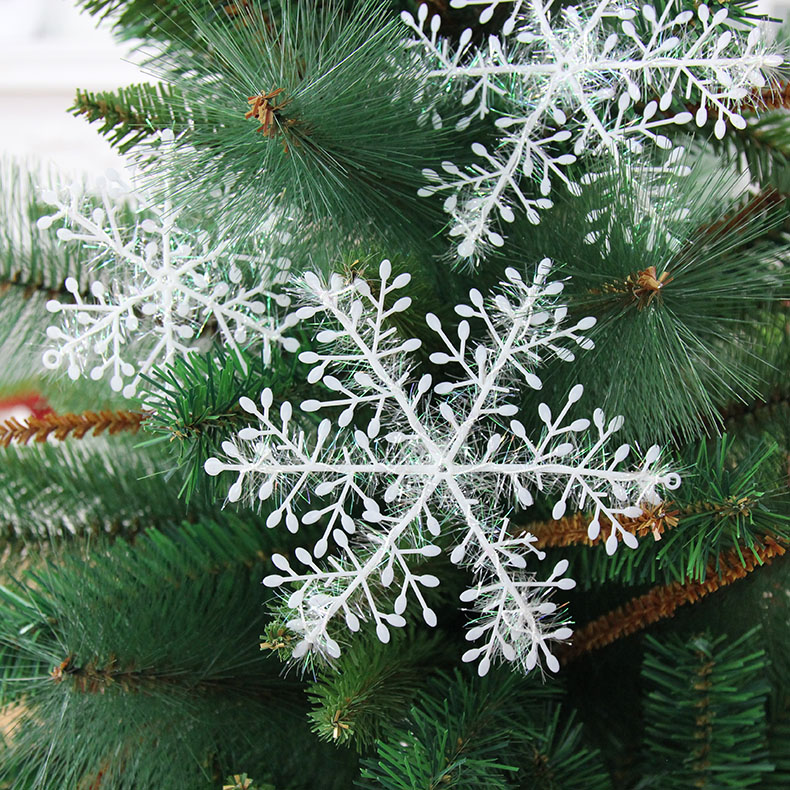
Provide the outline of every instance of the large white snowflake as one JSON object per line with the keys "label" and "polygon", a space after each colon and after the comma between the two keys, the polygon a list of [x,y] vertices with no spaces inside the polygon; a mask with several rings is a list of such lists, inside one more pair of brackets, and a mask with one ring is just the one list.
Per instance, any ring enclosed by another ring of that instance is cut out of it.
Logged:
{"label": "large white snowflake", "polygon": [[[573,586],[562,560],[542,579],[528,565],[543,556],[531,534],[515,537],[508,532],[507,508],[530,506],[537,492],[555,492],[554,517],[561,518],[569,503],[592,514],[588,533],[594,538],[608,521],[607,551],[614,551],[620,538],[633,547],[637,541],[619,522],[641,513],[639,504],[659,502],[657,486],[676,487],[680,478],[657,469],[658,447],[652,447],[634,472],[619,469],[630,450],[623,444],[609,457],[605,445],[623,422],[619,417],[607,423],[600,409],[593,414],[594,436],[588,438],[589,419],[568,419],[570,407],[582,396],[582,386],[575,386],[556,415],[545,403],[538,407],[544,430],[537,440],[529,439],[511,398],[524,384],[536,390],[542,386],[536,370],[547,354],[573,361],[571,348],[592,346],[582,333],[595,323],[590,317],[567,326],[565,308],[556,303],[563,283],[546,281],[551,262],[543,260],[530,283],[510,268],[500,293],[487,302],[477,289],[455,310],[462,318],[452,339],[434,314],[425,317],[443,350],[431,354],[432,363],[448,368],[445,380],[413,376],[408,358],[421,341],[400,336],[390,319],[410,306],[411,298],[396,294],[411,281],[406,272],[393,277],[390,262],[381,262],[378,282],[333,276],[327,285],[313,273],[303,277],[308,304],[296,310],[300,320],[328,319],[316,338],[327,350],[302,352],[299,359],[312,366],[307,381],[322,385],[319,397],[300,403],[304,412],[328,412],[313,436],[292,425],[293,406],[286,401],[275,409],[271,390],[263,391],[259,405],[245,397],[239,405],[258,420],[223,445],[224,459],[210,458],[204,466],[210,476],[229,470],[237,474],[228,499],[279,497],[268,526],[284,523],[294,533],[301,524],[321,524],[324,532],[311,551],[296,549],[295,558],[305,569],[297,570],[280,554],[271,558],[282,573],[265,578],[267,586],[299,585],[287,600],[295,615],[288,626],[301,635],[294,657],[313,651],[335,658],[341,649],[329,630],[335,617],[355,632],[363,619],[372,618],[381,641],[389,641],[389,626],[402,627],[409,596],[416,600],[428,625],[437,623],[421,588],[439,585],[439,578],[419,571],[425,560],[442,552],[431,540],[443,534],[452,562],[473,570],[475,582],[461,597],[475,608],[468,640],[482,642],[465,653],[464,661],[478,660],[481,675],[499,655],[530,670],[542,658],[552,671],[559,667],[547,644],[572,635],[548,593]],[[315,562],[327,554],[330,538],[336,548],[321,566]]]}
{"label": "large white snowflake", "polygon": [[[276,317],[290,302],[289,296],[270,290],[281,279],[288,262],[229,251],[226,242],[213,240],[207,233],[180,225],[181,212],[166,199],[159,205],[146,202],[144,194],[128,189],[117,176],[101,182],[101,206],[90,208],[81,188],[45,193],[45,199],[57,209],[37,222],[44,231],[62,219],[65,225],[56,232],[61,241],[79,240],[90,257],[96,279],[90,285],[90,296],[84,296],[76,277],[67,278],[64,288],[72,295],[72,301],[49,300],[47,310],[64,316],[62,323],[48,327],[47,336],[55,345],[44,352],[43,364],[51,370],[65,365],[69,376],[76,380],[86,371],[96,381],[109,374],[112,389],[132,398],[142,377],[154,368],[200,347],[200,334],[208,324],[234,353],[251,344],[260,344],[268,361],[272,343],[279,343],[292,352],[298,348],[297,341],[282,334],[295,323],[295,316]],[[118,219],[128,203],[144,206],[147,217],[126,228]]]}
{"label": "large white snowflake", "polygon": [[[501,135],[493,151],[476,142],[472,150],[482,161],[465,171],[451,162],[443,162],[441,173],[425,170],[430,184],[419,191],[422,196],[446,193],[445,210],[453,216],[451,235],[459,237],[458,253],[463,257],[478,257],[484,245],[502,246],[504,240],[497,221],[512,222],[518,205],[532,223],[540,222],[539,211],[552,206],[550,196],[556,180],[578,195],[581,187],[567,169],[583,152],[608,155],[616,161],[625,153],[638,156],[646,142],[668,149],[673,144],[661,131],[669,125],[714,121],[714,134],[721,139],[728,123],[741,130],[747,124],[740,111],[751,105],[755,89],[763,87],[783,58],[764,43],[761,28],[744,29],[730,23],[726,8],[712,13],[703,3],[694,11],[680,10],[675,0],[669,0],[659,13],[653,6],[607,1],[554,9],[552,0],[453,0],[451,6],[485,5],[481,19],[487,21],[499,5],[512,4],[512,10],[499,35],[491,35],[483,46],[475,49],[469,29],[462,34],[455,50],[439,35],[440,17],[428,18],[427,6],[421,5],[416,19],[406,11],[401,16],[417,37],[409,44],[426,59],[426,76],[463,87],[462,103],[473,109],[461,125],[493,113]],[[693,114],[684,106],[690,102],[696,105]]]}

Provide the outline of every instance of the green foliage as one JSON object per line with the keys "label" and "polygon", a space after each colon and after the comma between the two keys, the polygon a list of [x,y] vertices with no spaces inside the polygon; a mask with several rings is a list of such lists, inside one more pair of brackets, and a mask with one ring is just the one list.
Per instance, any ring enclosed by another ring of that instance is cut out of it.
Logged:
{"label": "green foliage", "polygon": [[89,537],[103,534],[132,536],[151,525],[166,526],[216,510],[207,500],[194,502],[190,510],[178,501],[177,492],[158,472],[167,461],[163,453],[144,453],[135,448],[136,439],[115,436],[111,437],[3,448],[0,469],[0,509],[3,515],[3,544],[17,547],[73,537]]}
{"label": "green foliage", "polygon": [[103,122],[97,131],[102,135],[122,154],[161,131],[170,129],[177,135],[185,130],[193,114],[199,112],[199,108],[190,108],[180,103],[178,90],[161,84],[138,84],[118,89],[114,92],[105,91],[97,92],[78,90],[73,105],[68,109],[75,116],[85,116],[89,123]]}
{"label": "green foliage", "polygon": [[415,694],[421,692],[431,672],[449,658],[450,651],[442,648],[441,638],[410,630],[406,632],[397,632],[392,644],[385,645],[374,638],[356,640],[345,650],[338,667],[322,667],[315,682],[311,683],[307,691],[313,707],[309,715],[313,732],[322,740],[331,741],[338,745],[354,744],[360,751],[379,737],[384,729],[394,724],[405,715],[413,702]]}
{"label": "green foliage", "polygon": [[781,477],[784,455],[773,442],[759,444],[739,457],[733,451],[733,439],[726,437],[700,443],[678,458],[676,468],[682,469],[683,483],[664,508],[679,521],[664,532],[659,542],[645,536],[635,550],[621,550],[611,557],[607,556],[602,546],[580,548],[572,552],[573,575],[586,590],[611,581],[634,585],[703,580],[710,565],[716,568],[719,557],[733,549],[746,552],[760,544],[764,536],[790,538],[790,512],[786,488]]}
{"label": "green foliage", "polygon": [[387,739],[377,744],[375,758],[364,759],[359,786],[367,788],[384,788],[388,790],[411,790],[415,788],[457,788],[485,790],[504,790],[509,787],[507,776],[519,769],[508,760],[512,734],[512,718],[518,714],[514,680],[491,674],[476,682],[469,682],[457,673],[454,679],[445,678],[443,683],[434,682],[431,694],[424,697],[410,710],[408,728],[395,729]]}
{"label": "green foliage", "polygon": [[[581,197],[561,206],[549,222],[525,232],[507,257],[531,261],[547,256],[562,264],[570,279],[563,294],[572,316],[594,315],[599,323],[588,333],[596,349],[579,353],[572,367],[557,361],[543,380],[553,388],[567,392],[576,381],[584,383],[588,402],[625,417],[624,438],[642,444],[693,439],[721,423],[719,408],[739,398],[753,398],[761,386],[759,365],[753,353],[759,344],[761,328],[788,290],[786,269],[777,263],[788,247],[784,239],[774,234],[785,212],[770,199],[756,199],[737,191],[733,175],[718,171],[708,175],[700,169],[688,176],[669,178],[665,193],[651,205],[622,181],[596,180]],[[654,267],[655,279],[665,276],[659,290],[644,290],[637,281]],[[589,244],[587,217],[592,211],[599,221],[599,239]],[[558,235],[560,225],[568,230]]]}
{"label": "green foliage", "polygon": [[[366,225],[392,239],[411,233],[424,244],[443,224],[440,207],[422,203],[414,196],[422,182],[421,167],[441,161],[450,147],[464,155],[465,137],[452,131],[452,118],[445,119],[444,128],[434,128],[426,114],[420,78],[407,58],[392,58],[401,47],[402,27],[380,0],[355,2],[352,14],[343,14],[340,0],[309,6],[293,0],[283,0],[276,14],[261,0],[251,0],[234,25],[202,12],[198,4],[183,3],[196,32],[150,62],[149,68],[178,89],[178,103],[200,108],[201,116],[177,143],[184,153],[176,163],[179,201],[202,208],[212,202],[211,191],[221,182],[234,193],[234,230],[240,239],[254,232],[273,207],[319,222],[329,221],[355,235]],[[258,117],[244,118],[252,109],[247,97],[268,96],[266,114],[261,103]]]}
{"label": "green foliage", "polygon": [[516,786],[522,790],[611,790],[611,781],[597,751],[584,744],[582,725],[574,721],[573,715],[567,717],[560,705],[544,706],[543,713],[524,727],[525,740],[519,751],[520,765]]}
{"label": "green foliage", "polygon": [[[146,424],[147,431],[166,441],[168,449],[175,453],[175,467],[168,475],[169,479],[177,472],[183,479],[180,492],[190,501],[196,491],[202,490],[209,499],[224,494],[228,487],[228,475],[214,479],[205,474],[202,467],[208,458],[219,453],[222,442],[250,422],[249,416],[238,404],[242,396],[258,399],[264,387],[271,388],[277,401],[287,397],[298,401],[299,388],[304,386],[305,375],[296,355],[282,355],[275,351],[271,363],[265,364],[261,355],[245,354],[242,359],[218,346],[211,353],[180,358],[163,369],[157,369],[146,382],[148,393],[146,402],[153,412],[152,417]],[[309,414],[302,419],[311,424]]]}
{"label": "green foliage", "polygon": [[[249,5],[248,0],[190,0],[191,9],[181,0],[75,0],[83,10],[103,20],[111,20],[115,34],[124,40],[147,39],[170,43],[182,39],[188,34],[194,34],[195,19],[211,19],[215,22],[229,25],[238,24],[245,7]],[[266,9],[269,16],[279,10],[280,0],[270,0]],[[359,0],[342,0],[342,8],[351,8]],[[311,4],[320,5],[325,0],[308,0]]]}
{"label": "green foliage", "polygon": [[[301,684],[277,678],[277,668],[261,655],[255,638],[265,589],[258,583],[266,568],[260,558],[267,549],[268,532],[237,522],[219,525],[204,523],[167,534],[151,531],[134,544],[94,545],[85,556],[69,552],[14,585],[15,589],[0,588],[0,643],[40,668],[37,675],[4,679],[4,685],[23,688],[25,709],[12,734],[10,748],[1,758],[2,772],[18,772],[20,788],[83,787],[101,777],[103,786],[118,788],[210,788],[240,764],[264,780],[274,779],[277,787],[292,787],[287,759],[271,765],[270,754],[285,751],[292,739],[309,737],[300,715]],[[320,749],[299,757],[300,785],[328,759],[336,772],[326,787],[343,786],[343,763]]]}
{"label": "green foliage", "polygon": [[504,790],[508,788],[528,788],[532,790],[608,790],[610,783],[597,753],[582,745],[582,728],[564,715],[552,698],[555,692],[548,687],[517,680],[512,674],[495,673],[470,681],[457,672],[453,677],[441,675],[430,683],[428,694],[412,707],[404,726],[388,726],[385,740],[378,741],[375,757],[363,759],[360,787],[390,790],[412,790],[416,788],[457,788],[465,790]]}
{"label": "green foliage", "polygon": [[770,724],[768,732],[768,743],[771,762],[774,766],[774,770],[767,776],[763,778],[763,782],[761,786],[765,790],[783,790],[790,785],[790,717],[785,713],[783,717]]}
{"label": "green foliage", "polygon": [[765,437],[775,442],[785,451],[790,451],[790,419],[788,413],[790,398],[787,373],[790,368],[790,325],[788,321],[787,302],[766,318],[758,337],[755,353],[759,359],[754,363],[764,381],[759,396],[745,401],[732,401],[720,412],[726,430],[747,444],[757,437]]}
{"label": "green foliage", "polygon": [[[181,0],[76,0],[77,4],[85,11],[103,20],[111,20],[115,34],[124,40],[149,39],[170,43],[183,37],[186,31],[193,32],[193,18]],[[238,19],[239,11],[248,0],[191,0],[195,10],[204,16],[232,23]],[[461,10],[452,9],[442,2],[434,6],[433,10],[441,15],[445,26],[456,35],[466,27],[475,26],[480,10],[473,7]],[[423,0],[387,0],[387,5],[394,11],[408,10],[414,14]],[[336,3],[343,13],[353,13],[360,0],[329,0]],[[279,9],[280,0],[269,0],[267,14],[276,14]],[[306,4],[319,6],[327,0],[298,0]],[[502,14],[501,10],[489,27],[493,28]]]}
{"label": "green foliage", "polygon": [[[263,529],[265,514],[220,510],[228,480],[205,477],[203,463],[249,420],[238,401],[271,387],[277,400],[301,401],[309,394],[298,356],[276,352],[269,367],[249,348],[241,360],[220,346],[157,370],[148,381],[146,435],[3,449],[0,468],[3,574],[17,578],[0,587],[0,706],[23,702],[10,733],[0,733],[0,787],[195,790],[229,786],[252,790],[345,790],[352,785],[387,790],[606,790],[621,779],[626,739],[582,729],[568,703],[587,719],[591,705],[621,711],[633,744],[646,721],[640,776],[630,767],[628,788],[786,787],[790,773],[786,695],[786,574],[749,593],[727,591],[752,605],[747,618],[761,617],[773,666],[771,673],[752,633],[737,639],[671,636],[679,621],[667,623],[663,641],[650,640],[642,678],[654,688],[641,710],[627,677],[629,663],[605,655],[561,707],[552,688],[500,672],[480,680],[434,674],[447,655],[458,656],[455,633],[402,632],[386,647],[364,632],[333,667],[308,666],[309,683],[281,675],[292,635],[280,604],[260,585],[271,551],[289,552],[289,536]],[[120,151],[140,151],[164,127],[180,135],[172,171],[154,174],[154,188],[175,179],[188,221],[212,235],[227,227],[251,262],[246,278],[264,277],[263,262],[288,256],[296,267],[364,277],[368,265],[392,254],[396,270],[411,270],[416,309],[398,316],[397,331],[423,340],[417,372],[430,372],[434,337],[422,324],[425,310],[436,312],[450,329],[454,305],[471,285],[487,291],[508,264],[524,268],[549,255],[572,277],[565,288],[573,315],[596,314],[595,351],[581,353],[569,373],[558,363],[546,378],[546,389],[565,391],[578,380],[585,384],[588,402],[625,415],[628,440],[695,443],[677,454],[685,483],[667,506],[680,520],[658,543],[644,538],[636,551],[564,550],[592,610],[610,593],[632,595],[634,585],[702,578],[708,565],[736,546],[746,553],[767,535],[790,538],[786,492],[790,347],[786,316],[788,211],[775,192],[761,205],[735,188],[735,174],[744,164],[752,181],[790,193],[788,112],[769,112],[716,142],[705,126],[691,135],[690,157],[704,161],[689,178],[677,178],[650,207],[618,179],[591,179],[583,196],[547,212],[540,227],[513,228],[512,244],[474,275],[447,269],[440,232],[446,220],[437,202],[416,199],[422,168],[451,158],[463,167],[471,139],[485,140],[491,128],[454,132],[452,108],[434,129],[419,75],[400,44],[404,32],[393,12],[418,0],[77,0],[83,10],[111,21],[118,36],[158,44],[150,66],[170,85],[138,85],[112,92],[79,91],[71,113],[84,116]],[[112,266],[93,271],[84,248],[40,232],[35,221],[48,211],[33,188],[54,182],[9,164],[0,169],[0,361],[4,385],[24,376],[31,389],[65,399],[57,385],[38,381],[19,350],[40,332],[45,300],[71,275],[86,289],[89,278],[111,276]],[[452,37],[485,6],[456,10],[434,3]],[[428,595],[437,611],[458,595],[461,571]],[[667,275],[658,294],[640,294],[636,278],[651,267]],[[731,18],[749,23],[756,18],[748,1],[726,3]],[[246,120],[250,98],[283,88],[258,115]],[[82,384],[69,391],[82,408],[97,408],[99,397]],[[589,737],[594,736],[616,768],[610,778]],[[735,438],[698,441],[724,424]],[[774,714],[768,728],[764,711],[771,681]],[[585,244],[591,211],[599,239]],[[260,222],[274,218],[281,240]],[[305,328],[301,348],[311,348],[311,328]],[[606,672],[610,685],[591,690]],[[140,218],[128,211],[124,229]],[[524,414],[536,413],[525,395]]]}
{"label": "green foliage", "polygon": [[734,642],[723,636],[702,635],[685,642],[677,637],[658,640],[647,637],[648,651],[645,657],[642,674],[644,682],[653,688],[645,700],[644,715],[646,726],[644,761],[644,774],[654,777],[654,786],[667,790],[686,790],[691,787],[710,789],[763,786],[765,774],[773,770],[766,751],[766,700],[769,689],[765,676],[766,664],[764,652],[753,647],[757,632],[752,630]]}

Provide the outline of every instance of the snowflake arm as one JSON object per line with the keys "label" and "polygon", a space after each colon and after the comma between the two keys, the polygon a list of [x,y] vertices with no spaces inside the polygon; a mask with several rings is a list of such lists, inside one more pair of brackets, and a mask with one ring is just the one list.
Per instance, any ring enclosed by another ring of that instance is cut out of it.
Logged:
{"label": "snowflake arm", "polygon": [[[359,630],[360,620],[369,618],[374,622],[377,635],[382,642],[388,642],[390,637],[387,625],[400,628],[407,623],[403,615],[407,605],[407,592],[421,604],[423,619],[431,627],[437,623],[435,613],[428,607],[420,588],[438,586],[438,578],[430,574],[415,574],[407,560],[414,555],[434,556],[440,552],[439,547],[428,544],[415,547],[407,542],[403,546],[398,543],[432,493],[430,482],[406,511],[396,516],[383,516],[377,506],[363,517],[367,522],[387,527],[384,533],[368,526],[366,539],[352,545],[344,531],[335,530],[332,537],[343,558],[329,557],[330,570],[320,568],[313,561],[311,554],[303,549],[295,556],[309,571],[297,574],[284,557],[275,563],[286,575],[274,574],[263,579],[266,586],[277,587],[288,581],[302,584],[288,599],[289,606],[297,610],[300,616],[288,623],[289,627],[302,636],[295,652],[295,658],[312,650],[333,658],[339,656],[339,647],[329,633],[332,619],[341,614],[351,632]],[[392,612],[385,612],[377,587],[388,588],[398,574],[400,589]]]}
{"label": "snowflake arm", "polygon": [[471,6],[486,6],[480,13],[479,18],[479,24],[486,24],[492,19],[493,15],[498,8],[507,4],[512,5],[511,15],[504,21],[502,30],[504,35],[509,35],[513,30],[522,8],[522,7],[528,0],[451,0],[450,4],[452,8],[462,9]]}

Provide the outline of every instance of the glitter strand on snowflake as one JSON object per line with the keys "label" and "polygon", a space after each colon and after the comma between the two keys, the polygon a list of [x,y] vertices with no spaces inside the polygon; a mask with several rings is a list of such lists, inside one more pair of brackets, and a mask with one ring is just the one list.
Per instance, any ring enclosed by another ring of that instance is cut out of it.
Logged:
{"label": "glitter strand on snowflake", "polygon": [[[714,134],[721,139],[728,124],[740,130],[747,124],[740,111],[759,106],[749,98],[766,85],[783,58],[765,44],[760,27],[746,31],[730,25],[726,8],[713,13],[702,3],[695,12],[678,9],[676,1],[669,0],[660,13],[649,4],[640,8],[604,0],[551,12],[551,3],[540,0],[456,0],[452,6],[484,5],[483,15],[487,20],[500,5],[513,5],[499,36],[492,34],[481,48],[473,47],[471,30],[464,31],[455,50],[439,34],[441,20],[421,5],[416,18],[404,11],[401,18],[417,37],[408,46],[424,54],[427,77],[463,86],[462,104],[474,108],[461,126],[496,110],[496,126],[503,132],[494,151],[474,142],[472,151],[483,161],[464,172],[450,161],[442,163],[442,172],[424,171],[429,184],[419,191],[422,196],[446,193],[445,210],[454,218],[450,236],[459,237],[458,254],[466,258],[479,258],[487,245],[500,246],[505,242],[496,221],[512,222],[519,205],[530,222],[539,223],[540,211],[551,207],[554,182],[562,183],[575,195],[582,188],[565,169],[584,153],[605,154],[616,164],[625,153],[640,155],[646,143],[663,148],[673,147],[662,128],[694,122],[700,127],[714,117]],[[695,114],[671,108],[692,98],[700,104]],[[539,183],[538,196],[528,187],[530,180]]]}
{"label": "glitter strand on snowflake", "polygon": [[[201,329],[209,322],[216,325],[216,333],[235,354],[252,342],[262,343],[264,359],[269,360],[273,342],[295,352],[299,344],[283,334],[297,322],[292,314],[279,321],[268,313],[289,307],[289,296],[269,290],[263,282],[250,286],[244,284],[244,267],[251,267],[247,256],[227,251],[225,242],[211,243],[204,234],[187,232],[178,225],[179,213],[167,200],[160,206],[149,206],[150,216],[131,229],[120,227],[117,218],[123,192],[118,182],[104,183],[100,206],[87,213],[81,191],[72,188],[65,196],[50,192],[45,197],[58,211],[37,221],[43,231],[62,219],[67,224],[56,231],[59,239],[80,241],[101,266],[112,266],[113,281],[110,287],[97,278],[90,286],[90,296],[82,297],[77,279],[68,277],[64,286],[74,299],[71,303],[49,300],[47,310],[63,316],[62,324],[48,327],[46,336],[57,345],[44,352],[43,364],[52,370],[65,365],[70,378],[77,380],[87,369],[91,378],[97,381],[109,373],[112,389],[132,398],[142,378],[154,368],[195,350]],[[266,263],[266,268],[282,268],[284,261]],[[260,281],[263,275],[254,269],[254,277]]]}
{"label": "glitter strand on snowflake", "polygon": [[[529,568],[530,560],[544,557],[530,534],[513,537],[503,512],[516,504],[527,509],[538,491],[555,495],[554,518],[561,518],[570,503],[591,513],[589,533],[593,538],[608,524],[607,550],[615,551],[619,537],[631,547],[637,541],[620,523],[641,513],[640,503],[659,503],[658,487],[677,487],[680,478],[657,469],[658,447],[651,448],[637,471],[620,470],[630,448],[622,444],[610,458],[604,449],[623,421],[606,421],[600,409],[594,413],[595,438],[585,438],[591,421],[567,418],[571,407],[582,397],[582,386],[575,386],[556,415],[545,403],[538,410],[544,429],[538,441],[530,440],[510,398],[525,384],[538,391],[543,385],[536,371],[547,356],[574,361],[573,346],[591,347],[583,333],[595,324],[591,317],[568,325],[566,308],[557,302],[564,284],[547,281],[551,261],[543,260],[529,283],[514,269],[508,269],[501,291],[488,302],[476,288],[469,292],[470,303],[455,307],[461,319],[453,339],[434,314],[425,317],[444,349],[430,355],[434,365],[461,371],[460,377],[435,382],[429,373],[413,380],[407,356],[421,346],[418,339],[400,337],[387,319],[411,306],[411,298],[397,295],[411,280],[407,273],[393,277],[390,262],[381,262],[378,284],[333,276],[327,285],[314,274],[304,275],[305,304],[295,312],[299,320],[327,319],[315,338],[326,350],[301,352],[300,360],[310,366],[309,383],[322,383],[330,395],[302,402],[302,411],[339,413],[336,419],[324,418],[313,436],[292,425],[293,406],[286,401],[275,409],[271,390],[264,390],[258,403],[243,397],[239,405],[257,421],[223,444],[224,458],[210,458],[205,465],[207,474],[236,473],[228,499],[279,500],[267,521],[271,528],[283,522],[292,533],[302,524],[322,523],[323,533],[312,549],[298,548],[293,554],[303,571],[279,554],[271,558],[280,572],[264,579],[267,586],[299,585],[287,598],[294,615],[287,627],[301,636],[293,657],[312,651],[334,659],[341,647],[330,631],[336,617],[353,633],[364,619],[372,620],[380,640],[389,641],[389,627],[401,627],[410,597],[421,607],[424,621],[433,626],[437,618],[425,601],[424,588],[439,585],[439,579],[412,567],[443,550],[432,541],[454,524],[450,560],[473,571],[475,583],[461,598],[474,607],[470,641],[482,641],[463,655],[484,674],[499,657],[531,670],[539,661],[553,671],[559,668],[548,644],[571,636],[555,604],[547,599],[552,590],[573,587],[561,561],[545,579]],[[471,320],[486,334],[484,343],[473,340]],[[392,612],[382,591],[395,586]],[[322,564],[331,540],[337,548]],[[367,420],[363,430],[352,422]]]}

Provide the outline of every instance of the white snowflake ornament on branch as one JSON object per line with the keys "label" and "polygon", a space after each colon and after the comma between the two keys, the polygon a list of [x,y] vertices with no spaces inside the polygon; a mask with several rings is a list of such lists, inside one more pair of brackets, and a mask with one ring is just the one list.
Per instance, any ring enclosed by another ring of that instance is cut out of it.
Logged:
{"label": "white snowflake ornament on branch", "polygon": [[[543,260],[529,283],[511,268],[500,293],[488,301],[475,288],[456,310],[462,319],[453,338],[433,313],[425,318],[443,350],[431,354],[432,363],[448,368],[446,380],[412,376],[408,356],[420,346],[419,339],[400,337],[390,319],[410,306],[411,298],[397,294],[411,281],[408,274],[393,276],[389,261],[381,263],[378,283],[333,276],[327,285],[314,274],[304,275],[307,304],[296,311],[299,320],[327,319],[315,338],[326,350],[301,352],[300,359],[312,367],[307,381],[323,384],[322,397],[301,402],[302,411],[329,413],[312,436],[292,424],[294,408],[288,401],[275,408],[271,391],[265,389],[258,404],[245,397],[239,403],[256,421],[223,446],[224,458],[210,458],[205,465],[207,474],[236,473],[229,500],[278,498],[267,524],[296,532],[301,524],[321,524],[324,532],[310,551],[301,547],[294,553],[300,569],[280,554],[271,558],[281,572],[263,580],[268,586],[298,585],[287,601],[294,614],[288,626],[301,636],[294,657],[314,651],[331,658],[340,655],[340,646],[331,633],[336,618],[355,632],[363,619],[372,620],[381,641],[389,641],[389,627],[402,627],[409,598],[420,606],[424,622],[434,626],[437,617],[425,601],[424,588],[440,584],[434,575],[418,572],[423,558],[441,554],[438,537],[451,544],[450,560],[472,570],[475,582],[461,597],[475,612],[468,640],[480,643],[465,653],[465,661],[476,661],[482,675],[499,656],[531,669],[540,661],[553,671],[559,668],[549,643],[571,636],[548,594],[574,586],[563,560],[542,578],[530,565],[543,557],[532,535],[511,536],[504,513],[515,505],[528,508],[539,491],[555,496],[554,518],[560,518],[569,504],[591,513],[590,537],[608,529],[607,551],[614,551],[620,538],[632,546],[637,541],[620,523],[641,513],[640,504],[660,502],[658,488],[678,486],[680,479],[657,468],[658,448],[652,447],[634,471],[620,468],[630,449],[623,444],[609,457],[605,447],[623,420],[606,421],[600,409],[594,415],[595,437],[587,438],[589,420],[568,418],[572,405],[582,397],[582,386],[575,386],[556,414],[544,403],[538,412],[545,429],[537,440],[530,439],[510,397],[524,384],[536,390],[542,386],[537,370],[547,355],[573,361],[573,346],[591,347],[583,333],[595,323],[590,317],[568,325],[565,308],[556,302],[564,284],[546,281],[551,262]],[[331,541],[336,548],[322,563]],[[388,604],[384,589],[395,589]]]}
{"label": "white snowflake ornament on branch", "polygon": [[[488,21],[499,6],[513,6],[499,35],[491,35],[484,46],[474,48],[470,29],[463,32],[454,51],[439,35],[440,17],[428,18],[427,6],[421,5],[416,19],[406,11],[401,17],[417,37],[409,45],[425,58],[426,78],[463,86],[462,104],[473,110],[460,124],[495,113],[501,136],[493,152],[478,142],[472,148],[481,161],[465,172],[451,162],[443,162],[442,171],[424,170],[429,184],[419,191],[422,196],[446,194],[445,209],[455,221],[449,233],[459,238],[458,252],[461,257],[478,257],[486,245],[502,246],[504,240],[496,221],[512,222],[519,206],[533,224],[540,221],[539,211],[552,207],[551,194],[557,181],[577,195],[581,187],[567,170],[583,152],[593,155],[604,154],[617,162],[624,154],[639,155],[646,143],[671,149],[671,140],[662,132],[669,126],[694,122],[701,127],[712,117],[716,137],[723,138],[728,124],[742,130],[747,124],[740,110],[758,105],[754,91],[765,86],[783,58],[765,43],[761,29],[731,26],[726,8],[713,13],[702,3],[695,12],[680,9],[676,0],[668,0],[660,14],[654,7],[607,0],[555,9],[550,0],[452,0],[452,8],[483,4],[482,21]],[[697,102],[696,112],[674,111],[675,102]]]}
{"label": "white snowflake ornament on branch", "polygon": [[[77,380],[86,370],[94,381],[109,375],[112,389],[132,398],[142,378],[154,368],[199,348],[199,335],[208,322],[216,326],[216,333],[235,354],[252,342],[262,344],[264,359],[269,359],[274,342],[293,352],[299,347],[295,339],[283,335],[296,321],[295,316],[276,317],[291,302],[288,296],[271,290],[288,261],[251,261],[249,256],[230,252],[224,242],[214,243],[206,234],[179,226],[180,213],[166,199],[162,205],[147,205],[148,217],[126,229],[117,220],[125,200],[143,201],[143,195],[126,190],[116,178],[103,183],[101,206],[88,210],[81,189],[46,193],[45,198],[57,211],[37,221],[43,231],[62,219],[66,224],[57,231],[59,239],[80,241],[95,258],[97,279],[91,283],[89,296],[83,296],[76,278],[67,278],[64,288],[73,296],[70,302],[50,300],[46,309],[63,317],[62,323],[48,327],[47,336],[55,344],[44,352],[43,363],[50,370],[65,366],[70,377]],[[265,275],[266,270],[275,271],[274,277]]]}

